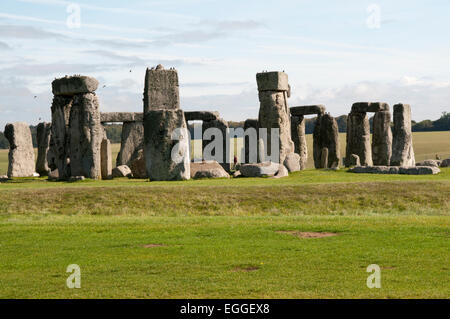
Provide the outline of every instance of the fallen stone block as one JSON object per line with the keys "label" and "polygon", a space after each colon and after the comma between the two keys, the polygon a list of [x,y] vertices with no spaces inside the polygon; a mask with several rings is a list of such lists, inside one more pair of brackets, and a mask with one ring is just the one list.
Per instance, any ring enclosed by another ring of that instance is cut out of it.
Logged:
{"label": "fallen stone block", "polygon": [[75,75],[77,76],[67,76],[59,79],[55,79],[52,83],[52,91],[55,96],[61,95],[66,96],[72,96],[78,94],[91,93],[95,92],[98,87],[98,82],[95,78],[86,76],[81,76]]}
{"label": "fallen stone block", "polygon": [[440,163],[440,167],[450,167],[450,158],[443,160],[441,164]]}
{"label": "fallen stone block", "polygon": [[113,169],[112,174],[114,178],[125,177],[132,177],[132,173],[130,169],[127,165],[121,165]]}
{"label": "fallen stone block", "polygon": [[384,166],[383,166],[357,166],[348,170],[351,172],[356,173],[379,174],[395,174],[418,175],[427,175],[438,174],[440,171],[440,169],[436,167],[423,166],[409,167]]}
{"label": "fallen stone block", "polygon": [[420,162],[416,163],[416,166],[425,166],[440,167],[442,162],[438,160],[435,160],[430,159]]}
{"label": "fallen stone block", "polygon": [[278,172],[280,168],[280,164],[271,162],[266,162],[264,163],[259,163],[247,164],[241,165],[240,170],[241,174],[246,177],[269,177],[273,176]]}
{"label": "fallen stone block", "polygon": [[296,153],[291,153],[286,156],[286,157],[283,164],[284,164],[285,168],[290,172],[294,172],[299,171],[301,170],[300,161],[300,155]]}
{"label": "fallen stone block", "polygon": [[205,161],[201,162],[194,162],[190,164],[190,169],[191,177],[195,179],[206,178],[230,178],[230,176],[217,161]]}
{"label": "fallen stone block", "polygon": [[272,177],[277,179],[280,178],[287,177],[289,176],[289,172],[287,168],[284,165],[280,164],[279,167],[279,171],[278,169],[277,173]]}

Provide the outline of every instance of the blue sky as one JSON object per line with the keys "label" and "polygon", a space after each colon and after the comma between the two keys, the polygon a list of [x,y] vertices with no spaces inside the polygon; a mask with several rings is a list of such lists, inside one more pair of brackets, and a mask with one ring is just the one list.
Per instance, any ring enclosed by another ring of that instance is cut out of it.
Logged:
{"label": "blue sky", "polygon": [[[317,1],[233,1],[193,0],[117,1],[3,0],[0,6],[0,131],[7,122],[22,121],[35,124],[42,120],[50,121],[51,82],[54,78],[72,74],[83,74],[96,77],[101,84],[98,90],[102,111],[142,111],[142,97],[145,68],[161,63],[166,67],[176,67],[179,73],[182,108],[186,110],[218,110],[226,120],[243,120],[257,117],[259,107],[256,87],[255,74],[263,70],[284,70],[288,73],[293,94],[289,102],[290,106],[324,104],[332,115],[348,114],[352,103],[359,101],[383,101],[392,105],[399,102],[411,104],[414,120],[436,119],[445,111],[450,111],[450,43],[448,35],[450,28],[450,4],[449,0],[421,1],[365,1],[359,0]],[[73,21],[73,4],[80,9],[80,26],[66,23]]]}

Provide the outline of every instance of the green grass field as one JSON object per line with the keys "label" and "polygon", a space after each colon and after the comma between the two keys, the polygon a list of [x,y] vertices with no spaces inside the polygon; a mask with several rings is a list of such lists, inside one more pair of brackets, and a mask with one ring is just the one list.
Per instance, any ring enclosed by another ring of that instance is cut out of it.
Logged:
{"label": "green grass field", "polygon": [[[444,168],[438,176],[373,175],[349,173],[345,171],[308,170],[295,173],[284,179],[246,178],[173,182],[147,182],[143,180],[119,179],[107,181],[49,182],[44,179],[18,179],[0,184],[0,298],[325,298],[450,298],[450,168]],[[450,140],[447,132],[414,134],[417,159],[432,158],[437,153],[444,157],[450,155]],[[67,289],[66,284],[66,266],[77,263],[81,269],[81,289]],[[377,263],[381,268],[381,289],[368,289],[366,267]],[[337,236],[318,238],[300,238],[288,232],[331,232]],[[4,152],[0,152],[0,167],[4,167]]]}

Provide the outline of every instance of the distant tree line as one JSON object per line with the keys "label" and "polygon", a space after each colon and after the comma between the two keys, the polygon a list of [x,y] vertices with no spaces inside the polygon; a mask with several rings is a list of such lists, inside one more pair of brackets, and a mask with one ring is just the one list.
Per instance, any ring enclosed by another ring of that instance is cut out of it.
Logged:
{"label": "distant tree line", "polygon": [[[440,131],[450,131],[450,113],[443,112],[441,117],[437,121],[425,120],[420,122],[412,121],[412,131],[415,132]],[[105,126],[108,139],[110,139],[111,143],[121,143],[122,124],[112,124]],[[342,115],[336,118],[338,126],[339,132],[346,132],[347,128],[347,115]],[[316,118],[317,117],[307,118],[305,124],[305,130],[306,134],[313,134]],[[2,132],[0,132],[0,149],[5,149],[9,148],[9,143]],[[235,128],[244,127],[244,121],[239,122],[229,121],[228,123],[230,128]],[[34,146],[37,147],[36,136],[36,126],[30,126]],[[188,126],[191,136],[194,136],[194,127],[197,125],[201,125],[201,123],[194,123]],[[369,119],[371,130],[372,132],[372,129],[373,116]]]}

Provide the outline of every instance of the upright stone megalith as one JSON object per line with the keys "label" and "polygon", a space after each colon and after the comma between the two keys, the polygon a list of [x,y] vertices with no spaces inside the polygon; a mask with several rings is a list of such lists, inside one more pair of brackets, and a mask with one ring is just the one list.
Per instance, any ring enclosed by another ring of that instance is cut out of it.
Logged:
{"label": "upright stone megalith", "polygon": [[47,160],[48,152],[50,147],[51,129],[51,123],[42,122],[38,124],[37,129],[37,140],[38,154],[36,164],[36,172],[40,174],[40,176],[44,176],[48,175],[50,169],[48,163],[48,158]]}
{"label": "upright stone megalith", "polygon": [[183,110],[165,109],[159,110],[150,110],[145,113],[144,118],[144,144],[147,173],[151,181],[160,181],[183,180],[190,179],[190,167],[189,144],[188,132]]}
{"label": "upright stone megalith", "polygon": [[373,165],[380,166],[389,166],[392,153],[392,143],[391,120],[391,116],[389,111],[379,111],[375,113],[373,120],[372,152],[373,161]]}
{"label": "upright stone megalith", "polygon": [[101,147],[101,175],[102,179],[111,179],[112,177],[112,156],[111,145],[109,140],[105,138],[105,139],[102,140]]}
{"label": "upright stone megalith", "polygon": [[373,164],[371,151],[370,136],[370,126],[368,118],[366,113],[362,112],[352,112],[348,116],[347,122],[346,151],[346,165],[347,167],[351,165],[350,161],[352,154],[357,155],[360,159],[360,164],[363,166],[372,166]]}
{"label": "upright stone megalith", "polygon": [[[291,127],[290,112],[287,101],[290,90],[287,73],[281,72],[264,72],[256,74],[259,94],[260,107],[258,121],[259,127],[267,130],[267,140],[265,146],[266,148],[265,153],[269,156],[271,156],[271,160],[282,164],[288,153],[294,152],[294,144],[291,137]],[[279,150],[279,158],[273,158],[273,154],[271,154],[271,143],[272,137],[271,128],[279,129]],[[263,161],[267,159],[259,159]]]}
{"label": "upright stone megalith", "polygon": [[101,142],[103,138],[103,128],[101,124],[98,99],[94,92],[98,86],[98,81],[91,77],[75,75],[54,80],[52,86],[54,97],[52,105],[51,144],[49,153],[54,157],[58,171],[59,178],[67,180],[72,176],[83,176],[89,178],[97,179],[101,177],[101,159],[100,152]]}
{"label": "upright stone megalith", "polygon": [[[203,159],[207,161],[215,160],[229,173],[231,168],[230,166],[231,160],[226,156],[229,156],[230,152],[229,148],[230,146],[228,130],[228,122],[221,118],[217,119],[208,121],[203,121],[202,126],[202,134],[203,138],[202,141]],[[215,129],[210,136],[208,133],[211,128]],[[223,154],[218,154],[220,150]],[[214,134],[215,131],[218,134]]]}
{"label": "upright stone megalith", "polygon": [[[334,117],[327,113],[323,114],[319,114],[317,118],[313,134],[313,154],[315,166],[317,168],[338,168],[340,161],[340,153],[339,134],[337,122]],[[325,148],[327,152],[323,152]],[[326,160],[323,156],[327,156]]]}
{"label": "upright stone megalith", "polygon": [[10,145],[9,152],[8,178],[17,177],[31,177],[35,172],[35,156],[32,141],[31,131],[27,123],[20,122],[5,125],[4,137],[8,140]]}
{"label": "upright stone megalith", "polygon": [[94,93],[87,93],[85,94],[79,94],[75,96],[71,110],[70,117],[69,132],[70,140],[70,148],[69,152],[70,156],[70,162],[71,176],[83,176],[87,178],[97,179],[101,179],[101,144],[103,137],[103,126],[101,125],[98,99]]}
{"label": "upright stone megalith", "polygon": [[244,123],[244,152],[242,157],[243,159],[242,163],[245,164],[253,163],[257,163],[258,159],[258,131],[259,127],[257,119],[247,119]]}
{"label": "upright stone megalith", "polygon": [[143,149],[144,131],[144,127],[142,122],[124,122],[122,127],[121,140],[121,147],[116,160],[118,166],[122,165],[126,165],[130,167],[132,161],[139,157],[139,152]]}
{"label": "upright stone megalith", "polygon": [[143,100],[144,104],[144,114],[150,110],[161,109],[179,109],[180,105],[178,74],[175,68],[171,68],[167,70],[160,64],[156,68],[146,69],[145,81],[144,96]]}
{"label": "upright stone megalith", "polygon": [[308,154],[306,138],[305,127],[305,117],[302,115],[298,116],[291,116],[291,134],[295,147],[295,153],[299,154],[300,158],[299,162],[301,171],[302,170],[306,169]]}
{"label": "upright stone megalith", "polygon": [[411,127],[411,110],[410,105],[406,104],[398,104],[394,106],[393,118],[394,116],[393,139],[392,149],[391,166],[415,166],[415,157],[413,147]]}

